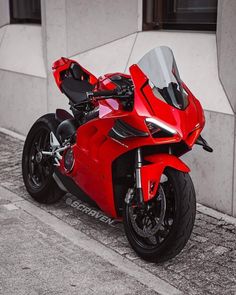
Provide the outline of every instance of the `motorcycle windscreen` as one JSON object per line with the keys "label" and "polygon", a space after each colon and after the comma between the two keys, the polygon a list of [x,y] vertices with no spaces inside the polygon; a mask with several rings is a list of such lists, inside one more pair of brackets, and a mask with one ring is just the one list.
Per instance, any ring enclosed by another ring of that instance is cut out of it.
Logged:
{"label": "motorcycle windscreen", "polygon": [[170,105],[182,110],[186,108],[188,104],[188,96],[182,86],[182,82],[180,78],[178,70],[172,50],[168,47],[162,46],[153,49],[143,56],[143,57],[137,64],[139,67],[149,80],[149,84],[151,87],[155,96]]}

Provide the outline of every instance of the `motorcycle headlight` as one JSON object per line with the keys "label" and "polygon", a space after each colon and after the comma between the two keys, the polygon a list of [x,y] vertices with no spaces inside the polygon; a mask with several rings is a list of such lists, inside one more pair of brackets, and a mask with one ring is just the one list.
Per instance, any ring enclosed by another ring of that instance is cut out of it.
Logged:
{"label": "motorcycle headlight", "polygon": [[171,127],[160,121],[154,118],[147,118],[146,117],[145,122],[149,130],[153,137],[169,137],[174,135],[177,134],[177,131]]}

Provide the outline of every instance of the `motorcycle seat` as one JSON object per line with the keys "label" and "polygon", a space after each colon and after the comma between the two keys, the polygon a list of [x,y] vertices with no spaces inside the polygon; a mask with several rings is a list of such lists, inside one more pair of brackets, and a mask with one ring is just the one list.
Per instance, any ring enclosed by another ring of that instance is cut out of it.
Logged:
{"label": "motorcycle seat", "polygon": [[76,80],[72,77],[66,77],[62,82],[61,87],[66,96],[71,100],[73,104],[81,103],[82,102],[87,100],[86,92],[92,91],[94,88],[94,86],[87,81],[85,80]]}

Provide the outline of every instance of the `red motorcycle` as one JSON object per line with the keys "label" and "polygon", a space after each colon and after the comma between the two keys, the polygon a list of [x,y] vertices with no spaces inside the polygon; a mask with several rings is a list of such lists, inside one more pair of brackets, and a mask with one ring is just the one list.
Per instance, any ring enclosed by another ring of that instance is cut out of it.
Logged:
{"label": "red motorcycle", "polygon": [[151,50],[137,63],[130,67],[130,75],[119,73],[108,74],[97,78],[75,61],[63,57],[53,63],[53,73],[58,87],[68,98],[72,115],[65,110],[57,109],[55,113],[46,114],[37,120],[30,130],[25,142],[22,161],[24,183],[29,193],[37,202],[50,204],[58,201],[65,192],[69,192],[84,200],[94,203],[108,215],[116,219],[123,220],[126,235],[131,246],[144,259],[156,262],[165,261],[175,256],[183,249],[189,238],[194,224],[196,209],[195,191],[189,173],[190,169],[178,158],[191,150],[194,144],[202,145],[206,151],[213,151],[200,135],[205,123],[203,110],[200,104],[180,78],[172,51],[167,47],[159,47]]}

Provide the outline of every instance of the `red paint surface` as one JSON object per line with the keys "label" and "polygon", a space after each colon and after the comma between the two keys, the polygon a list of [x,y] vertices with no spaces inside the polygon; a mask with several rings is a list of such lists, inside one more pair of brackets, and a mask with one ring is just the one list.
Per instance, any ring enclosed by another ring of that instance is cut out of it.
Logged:
{"label": "red paint surface", "polygon": [[[118,99],[112,99],[99,101],[100,110],[99,117],[88,122],[77,129],[77,143],[72,147],[75,155],[75,164],[72,172],[69,174],[74,180],[98,205],[105,213],[113,217],[117,217],[114,201],[112,178],[112,165],[113,161],[123,154],[138,147],[155,145],[168,144],[184,141],[188,146],[190,150],[204,127],[205,121],[203,111],[199,102],[188,89],[184,83],[183,86],[188,94],[189,104],[185,110],[180,110],[171,106],[155,97],[146,77],[137,65],[130,66],[131,77],[135,86],[134,107],[132,111],[125,111]],[[158,154],[146,158],[153,164],[143,166],[141,171],[145,202],[153,197],[157,190],[161,175],[165,167],[169,166],[187,173],[190,169],[176,157],[166,154]],[[146,137],[123,139],[120,143],[108,136],[109,130],[113,127],[115,119],[122,118],[122,120],[135,128],[150,134],[150,136]],[[146,117],[150,117],[158,119],[177,131],[177,134],[171,137],[161,138],[153,138],[150,133],[145,123]],[[105,75],[98,79],[86,70],[84,69],[90,76],[89,80],[92,84],[96,84],[96,89],[101,90],[111,90],[115,88],[114,83],[108,78],[112,75],[123,75],[119,73]],[[55,80],[61,90],[61,83],[60,72],[69,68],[72,60],[62,58],[54,63],[53,67]],[[150,194],[150,182],[156,182],[154,189]],[[130,76],[122,74],[126,77]]]}

